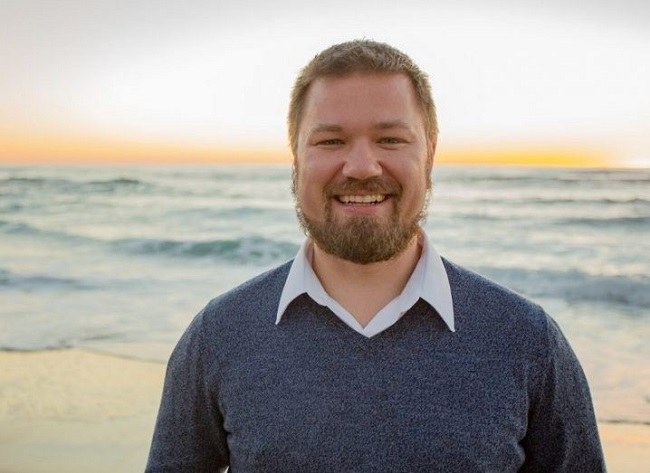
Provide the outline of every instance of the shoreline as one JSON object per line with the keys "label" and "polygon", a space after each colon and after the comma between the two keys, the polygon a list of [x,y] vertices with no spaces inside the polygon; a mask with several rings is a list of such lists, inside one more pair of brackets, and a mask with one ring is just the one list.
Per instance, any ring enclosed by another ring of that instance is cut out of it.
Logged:
{"label": "shoreline", "polygon": [[[75,348],[71,349],[31,352],[9,351],[0,352],[0,473],[73,473],[91,471],[98,473],[114,473],[144,471],[163,384],[165,364],[155,361],[146,361],[123,355]],[[650,426],[647,422],[623,423],[614,419],[598,423],[609,473],[642,473],[650,462]]]}

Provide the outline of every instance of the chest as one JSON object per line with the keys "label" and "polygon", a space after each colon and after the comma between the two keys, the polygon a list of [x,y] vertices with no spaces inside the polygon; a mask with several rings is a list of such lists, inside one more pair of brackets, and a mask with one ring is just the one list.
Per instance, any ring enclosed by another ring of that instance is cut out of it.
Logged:
{"label": "chest", "polygon": [[222,412],[230,450],[232,471],[478,471],[516,471],[523,461],[523,453],[519,443],[526,431],[527,404],[524,369],[508,360],[410,347],[386,351],[362,344],[354,345],[333,344],[328,352],[297,343],[285,350],[256,352],[245,364],[234,363],[225,370],[215,394]]}

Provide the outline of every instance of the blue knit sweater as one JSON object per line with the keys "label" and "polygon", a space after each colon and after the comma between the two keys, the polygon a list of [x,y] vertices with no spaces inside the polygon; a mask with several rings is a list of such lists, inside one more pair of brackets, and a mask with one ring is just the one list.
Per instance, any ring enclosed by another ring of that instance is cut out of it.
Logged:
{"label": "blue knit sweater", "polygon": [[280,295],[289,269],[289,262],[211,301],[186,330],[169,360],[162,400],[147,468],[148,472],[209,472],[229,465],[231,472],[491,472],[605,472],[590,393],[579,363],[555,322],[539,307],[520,296],[450,262],[444,261],[452,290],[457,332],[450,332],[433,308],[421,300],[391,328],[369,339],[357,333],[304,294],[292,302],[277,327],[274,322]]}

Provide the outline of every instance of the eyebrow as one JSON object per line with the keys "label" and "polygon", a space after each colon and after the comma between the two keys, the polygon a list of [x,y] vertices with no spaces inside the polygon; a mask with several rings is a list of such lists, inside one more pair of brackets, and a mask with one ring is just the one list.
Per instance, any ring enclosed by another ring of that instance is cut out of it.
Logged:
{"label": "eyebrow", "polygon": [[382,130],[396,128],[402,128],[410,131],[411,127],[405,122],[401,120],[397,119],[396,120],[386,121],[375,124],[372,128]]}
{"label": "eyebrow", "polygon": [[[382,130],[397,128],[401,128],[406,130],[411,131],[411,127],[405,122],[401,120],[397,119],[396,120],[384,121],[376,123],[372,127],[373,129]],[[327,124],[325,123],[316,125],[309,130],[310,135],[321,132],[340,132],[344,129],[339,125],[331,124]]]}
{"label": "eyebrow", "polygon": [[321,132],[338,132],[342,131],[342,127],[338,125],[330,124],[318,124],[310,129],[309,131],[309,135]]}

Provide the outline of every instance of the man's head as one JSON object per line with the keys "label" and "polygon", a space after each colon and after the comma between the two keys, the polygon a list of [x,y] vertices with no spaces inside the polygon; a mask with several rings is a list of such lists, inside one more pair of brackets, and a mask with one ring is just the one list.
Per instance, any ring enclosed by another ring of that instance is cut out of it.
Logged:
{"label": "man's head", "polygon": [[435,106],[428,77],[406,54],[387,44],[368,40],[355,40],[331,46],[318,54],[301,70],[293,85],[287,121],[290,145],[295,159],[297,148],[297,142],[304,105],[311,84],[318,78],[347,76],[355,74],[405,74],[411,80],[424,121],[427,137],[435,143],[438,133],[438,126]]}
{"label": "man's head", "polygon": [[319,248],[332,255],[360,264],[389,260],[403,251],[416,234],[423,216],[430,187],[430,175],[437,134],[435,111],[427,78],[407,56],[387,45],[363,40],[334,46],[317,55],[302,71],[294,87],[289,114],[289,130],[294,159],[293,191],[300,223]]}

